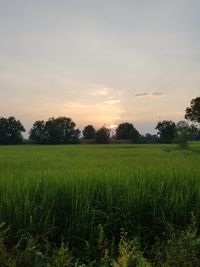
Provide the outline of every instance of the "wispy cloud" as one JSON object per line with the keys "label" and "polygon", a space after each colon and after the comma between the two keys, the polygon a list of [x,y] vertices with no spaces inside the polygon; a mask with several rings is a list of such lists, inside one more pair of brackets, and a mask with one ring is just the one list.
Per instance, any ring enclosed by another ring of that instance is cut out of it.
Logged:
{"label": "wispy cloud", "polygon": [[116,100],[112,100],[104,101],[104,104],[113,104],[120,103],[120,100],[118,99],[114,99]]}
{"label": "wispy cloud", "polygon": [[75,101],[68,101],[64,104],[67,106],[73,108],[85,108],[83,109],[88,108],[88,106]]}
{"label": "wispy cloud", "polygon": [[110,93],[111,89],[112,88],[101,88],[103,89],[99,89],[92,92],[92,95],[97,96],[106,96]]}
{"label": "wispy cloud", "polygon": [[163,93],[159,92],[156,92],[156,91],[152,93],[152,96],[163,96]]}
{"label": "wispy cloud", "polygon": [[147,92],[136,94],[135,93],[134,97],[156,97],[163,96],[163,93],[155,91],[153,92]]}
{"label": "wispy cloud", "polygon": [[149,93],[140,93],[138,94],[133,95],[136,97],[149,96]]}

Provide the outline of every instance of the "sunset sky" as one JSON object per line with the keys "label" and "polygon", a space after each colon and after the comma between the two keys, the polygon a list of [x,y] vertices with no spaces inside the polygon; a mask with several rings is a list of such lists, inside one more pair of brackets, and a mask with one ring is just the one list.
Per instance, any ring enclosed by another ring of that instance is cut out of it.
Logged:
{"label": "sunset sky", "polygon": [[46,119],[53,116],[69,116],[76,122],[77,126],[81,128],[87,124],[94,124],[97,128],[103,125],[110,126],[126,121],[132,122],[142,133],[153,132],[158,120],[171,119],[177,121],[183,119],[185,109],[189,104],[191,99],[200,95],[200,0],[192,0],[76,0],[0,0],[0,116],[8,116],[13,115],[20,120],[28,130],[35,120]]}

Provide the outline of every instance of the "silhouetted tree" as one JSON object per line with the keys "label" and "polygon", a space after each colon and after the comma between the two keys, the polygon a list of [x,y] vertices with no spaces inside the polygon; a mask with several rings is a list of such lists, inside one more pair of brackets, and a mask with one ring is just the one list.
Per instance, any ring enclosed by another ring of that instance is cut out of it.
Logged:
{"label": "silhouetted tree", "polygon": [[130,139],[130,133],[133,128],[134,130],[134,128],[133,124],[126,122],[124,123],[119,124],[119,125],[116,130],[116,135],[117,139],[128,140]]}
{"label": "silhouetted tree", "polygon": [[30,139],[33,141],[37,143],[50,144],[67,144],[76,143],[79,141],[79,137],[80,133],[79,129],[75,129],[76,125],[71,119],[72,118],[61,117],[57,117],[59,118],[51,118],[47,121],[44,124],[44,121],[38,121],[34,123],[33,127],[30,132]]}
{"label": "silhouetted tree", "polygon": [[105,127],[103,127],[98,130],[97,131],[95,135],[95,137],[96,143],[101,144],[105,144],[109,143],[110,134],[110,130]]}
{"label": "silhouetted tree", "polygon": [[83,135],[84,139],[88,140],[91,139],[95,139],[95,135],[96,131],[94,127],[92,125],[88,125],[84,128],[83,133]]}
{"label": "silhouetted tree", "polygon": [[195,123],[200,123],[200,97],[198,97],[196,98],[191,100],[190,107],[187,107],[186,110],[185,118],[188,120],[189,120]]}
{"label": "silhouetted tree", "polygon": [[130,131],[129,138],[133,143],[139,143],[140,138],[140,134],[137,129],[136,130],[133,126],[133,129]]}
{"label": "silhouetted tree", "polygon": [[155,129],[159,130],[158,131],[159,138],[161,143],[171,143],[173,141],[175,134],[176,124],[174,122],[165,120],[163,121],[158,122],[158,123]]}
{"label": "silhouetted tree", "polygon": [[41,120],[43,121],[36,121],[33,125],[32,129],[30,130],[30,134],[29,138],[30,140],[35,142],[39,144],[43,144],[47,143],[47,136],[45,124],[45,121]]}
{"label": "silhouetted tree", "polygon": [[196,141],[200,140],[200,129],[195,125],[193,124],[189,127],[191,127],[191,140]]}
{"label": "silhouetted tree", "polygon": [[192,129],[186,121],[179,121],[176,125],[175,135],[174,140],[175,143],[179,144],[180,149],[181,148],[185,148],[183,149],[187,148],[187,142],[191,139]]}
{"label": "silhouetted tree", "polygon": [[140,143],[149,144],[154,144],[159,142],[159,140],[158,136],[154,134],[155,135],[153,135],[149,133],[148,133],[144,135],[140,135]]}
{"label": "silhouetted tree", "polygon": [[23,139],[22,134],[22,132],[25,132],[25,130],[23,126],[19,120],[17,120],[13,117],[6,118],[0,117],[0,144],[17,144],[22,143]]}

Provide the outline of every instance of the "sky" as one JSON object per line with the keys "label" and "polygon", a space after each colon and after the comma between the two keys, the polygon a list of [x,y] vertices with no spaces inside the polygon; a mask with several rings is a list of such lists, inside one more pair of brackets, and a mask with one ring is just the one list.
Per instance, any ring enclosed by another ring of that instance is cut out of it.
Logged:
{"label": "sky", "polygon": [[103,126],[112,127],[126,121],[131,122],[142,133],[154,133],[158,120],[170,119],[176,121],[184,119],[185,108],[190,104],[191,99],[200,95],[200,0],[194,0],[70,0],[0,0],[0,115],[5,117],[13,115],[18,119],[29,129],[36,120],[45,120],[51,117],[63,116],[71,117],[80,129],[89,124],[93,124],[96,128]]}

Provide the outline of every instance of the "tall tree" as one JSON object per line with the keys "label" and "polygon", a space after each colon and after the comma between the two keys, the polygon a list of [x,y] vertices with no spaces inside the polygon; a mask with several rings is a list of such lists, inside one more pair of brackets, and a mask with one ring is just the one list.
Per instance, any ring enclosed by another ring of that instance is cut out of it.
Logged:
{"label": "tall tree", "polygon": [[188,120],[189,120],[195,123],[200,123],[200,97],[198,97],[196,98],[191,100],[190,107],[187,107],[186,110],[185,118]]}
{"label": "tall tree", "polygon": [[105,144],[109,143],[110,134],[110,130],[105,127],[103,127],[98,130],[97,131],[95,136],[96,142],[96,143],[101,144]]}
{"label": "tall tree", "polygon": [[94,127],[92,125],[88,125],[84,128],[83,133],[83,135],[84,139],[88,140],[91,139],[95,139],[95,135],[96,131]]}
{"label": "tall tree", "polygon": [[119,124],[119,125],[116,130],[116,135],[117,139],[128,140],[130,139],[130,133],[134,128],[133,124],[126,122],[124,123]]}
{"label": "tall tree", "polygon": [[0,144],[17,144],[22,143],[23,139],[22,132],[25,132],[25,129],[19,120],[17,120],[13,117],[6,118],[0,117]]}
{"label": "tall tree", "polygon": [[155,129],[159,130],[158,131],[158,133],[160,140],[161,143],[171,143],[173,141],[175,134],[176,124],[170,120],[170,121],[165,120],[163,121],[159,121]]}

